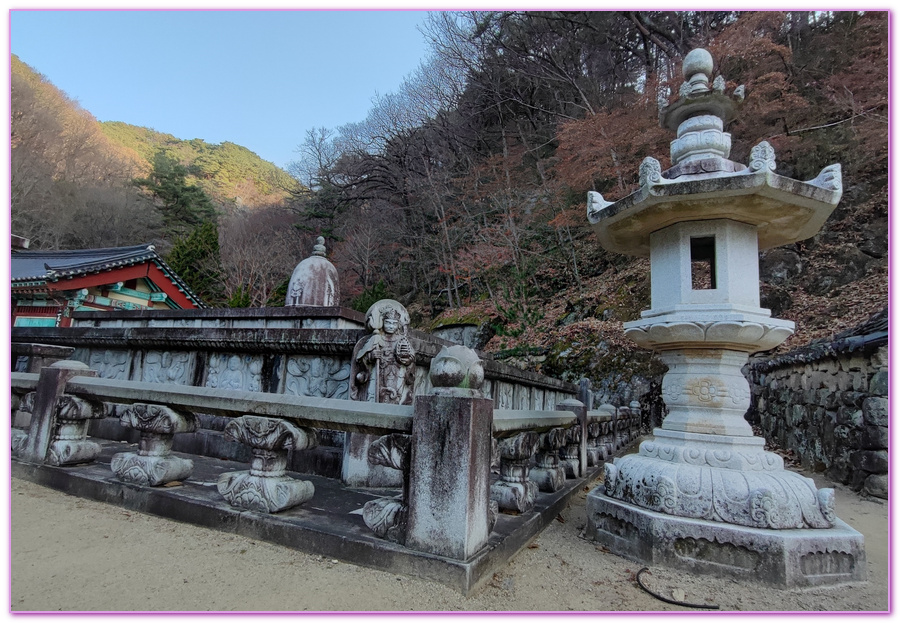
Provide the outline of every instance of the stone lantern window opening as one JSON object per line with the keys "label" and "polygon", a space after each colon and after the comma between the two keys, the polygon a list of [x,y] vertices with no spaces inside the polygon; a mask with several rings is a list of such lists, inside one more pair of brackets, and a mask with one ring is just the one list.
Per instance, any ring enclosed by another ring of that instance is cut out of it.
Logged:
{"label": "stone lantern window opening", "polygon": [[705,236],[703,237],[690,237],[690,244],[691,278],[692,290],[716,289],[716,269],[715,236]]}

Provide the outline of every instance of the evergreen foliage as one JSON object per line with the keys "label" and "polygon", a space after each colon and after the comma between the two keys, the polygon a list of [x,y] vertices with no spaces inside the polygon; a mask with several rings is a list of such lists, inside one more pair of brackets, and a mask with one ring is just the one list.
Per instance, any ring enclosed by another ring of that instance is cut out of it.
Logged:
{"label": "evergreen foliage", "polygon": [[195,227],[186,234],[176,239],[165,260],[170,266],[206,304],[214,306],[220,304],[222,298],[221,283],[221,269],[219,255],[218,227],[214,221],[208,219]]}
{"label": "evergreen foliage", "polygon": [[366,289],[351,301],[351,308],[362,313],[366,313],[370,306],[379,300],[386,299],[391,297],[383,281],[380,280],[370,288]]}
{"label": "evergreen foliage", "polygon": [[215,219],[216,211],[212,201],[201,188],[187,183],[187,168],[160,150],[153,159],[153,171],[148,177],[135,179],[134,183],[152,193],[161,203],[159,207],[167,230],[174,233],[182,233],[190,228]]}
{"label": "evergreen foliage", "polygon": [[105,122],[100,125],[103,133],[111,140],[137,153],[150,164],[161,153],[184,166],[187,180],[202,188],[212,199],[223,205],[254,208],[270,205],[283,204],[292,192],[298,192],[300,187],[296,180],[283,170],[271,163],[263,160],[247,148],[230,142],[211,144],[200,139],[182,140],[171,135],[146,128],[119,122]]}

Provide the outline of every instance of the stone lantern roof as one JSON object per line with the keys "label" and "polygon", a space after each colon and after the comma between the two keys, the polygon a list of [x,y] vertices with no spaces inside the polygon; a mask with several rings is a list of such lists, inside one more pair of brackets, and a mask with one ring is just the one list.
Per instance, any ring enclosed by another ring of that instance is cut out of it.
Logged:
{"label": "stone lantern roof", "polygon": [[661,126],[677,131],[677,138],[671,142],[672,167],[664,172],[658,160],[647,157],[640,166],[640,188],[618,202],[606,202],[598,192],[588,192],[588,218],[602,246],[608,250],[629,255],[650,256],[649,234],[679,222],[703,220],[727,219],[757,227],[759,250],[787,244],[814,236],[839,202],[842,192],[840,164],[827,166],[815,179],[803,182],[776,174],[775,151],[765,140],[752,148],[749,166],[729,160],[732,137],[722,129],[734,117],[745,93],[742,85],[729,96],[725,94],[725,80],[719,75],[710,83],[713,73],[713,60],[706,50],[697,49],[686,55],[683,66],[684,81],[677,100],[660,113]]}

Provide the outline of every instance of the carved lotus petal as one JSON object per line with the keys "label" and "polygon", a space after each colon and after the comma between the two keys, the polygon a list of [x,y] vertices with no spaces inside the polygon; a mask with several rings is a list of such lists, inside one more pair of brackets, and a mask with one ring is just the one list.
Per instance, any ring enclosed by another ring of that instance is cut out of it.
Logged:
{"label": "carved lotus petal", "polygon": [[760,350],[768,350],[777,346],[783,342],[793,334],[793,330],[789,328],[779,327],[772,328],[758,341],[757,346]]}
{"label": "carved lotus petal", "polygon": [[171,434],[196,431],[197,427],[196,417],[192,414],[178,412],[166,406],[140,403],[136,403],[125,407],[120,416],[120,423],[124,426],[130,427],[141,431],[162,434]]}
{"label": "carved lotus petal", "polygon": [[706,340],[717,342],[755,343],[764,335],[765,329],[762,325],[755,323],[729,322],[717,322],[710,325],[706,331]]}
{"label": "carved lotus petal", "polygon": [[368,450],[368,459],[371,464],[385,466],[404,471],[409,469],[410,442],[411,438],[410,435],[400,434],[389,434],[381,437],[374,441]]}
{"label": "carved lotus petal", "polygon": [[104,408],[102,403],[93,402],[63,394],[59,399],[57,406],[57,417],[62,420],[81,420],[102,418],[105,414]]}
{"label": "carved lotus petal", "polygon": [[625,336],[643,348],[652,348],[652,344],[649,335],[645,330],[638,328],[629,328],[625,330]]}
{"label": "carved lotus petal", "polygon": [[254,448],[269,450],[305,449],[313,447],[317,444],[316,432],[311,429],[300,428],[284,420],[246,415],[229,422],[224,431],[226,438],[246,444]]}
{"label": "carved lotus petal", "polygon": [[392,530],[405,528],[407,509],[399,500],[391,498],[382,498],[375,500],[371,500],[364,505],[362,514],[364,523],[380,538],[385,538]]}
{"label": "carved lotus petal", "polygon": [[704,330],[702,326],[694,323],[668,323],[650,326],[647,333],[651,342],[658,343],[683,342],[681,341],[694,342],[703,341],[704,337]]}
{"label": "carved lotus petal", "polygon": [[539,440],[539,436],[537,432],[528,431],[500,441],[499,446],[501,458],[508,460],[518,460],[525,459],[533,455],[537,451]]}

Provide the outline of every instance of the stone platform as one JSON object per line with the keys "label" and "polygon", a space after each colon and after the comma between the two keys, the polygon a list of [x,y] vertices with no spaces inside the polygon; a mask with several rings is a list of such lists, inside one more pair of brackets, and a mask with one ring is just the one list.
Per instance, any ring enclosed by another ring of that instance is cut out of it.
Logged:
{"label": "stone platform", "polygon": [[866,558],[862,535],[839,519],[835,519],[835,527],[828,529],[795,529],[777,530],[753,528],[696,519],[687,519],[643,509],[606,496],[601,485],[587,495],[588,535],[616,554],[650,565],[665,565],[689,572],[724,576],[781,588],[799,588],[867,581]]}
{"label": "stone platform", "polygon": [[559,492],[539,495],[533,511],[522,515],[500,514],[486,546],[464,561],[419,552],[374,536],[358,513],[366,502],[400,492],[381,489],[356,489],[344,487],[338,480],[306,474],[287,472],[290,476],[312,482],[315,488],[315,497],[300,506],[274,514],[238,510],[227,503],[215,488],[218,478],[223,472],[246,470],[248,464],[192,455],[172,453],[194,461],[192,476],[177,486],[153,487],[133,485],[118,481],[110,469],[111,455],[129,448],[125,443],[101,442],[102,452],[94,463],[63,468],[12,461],[12,476],[78,496],[138,511],[278,544],[307,553],[325,556],[353,564],[442,583],[467,594],[487,581],[549,524],[565,507],[570,497],[600,472],[601,466],[591,468],[587,479],[569,479]]}

